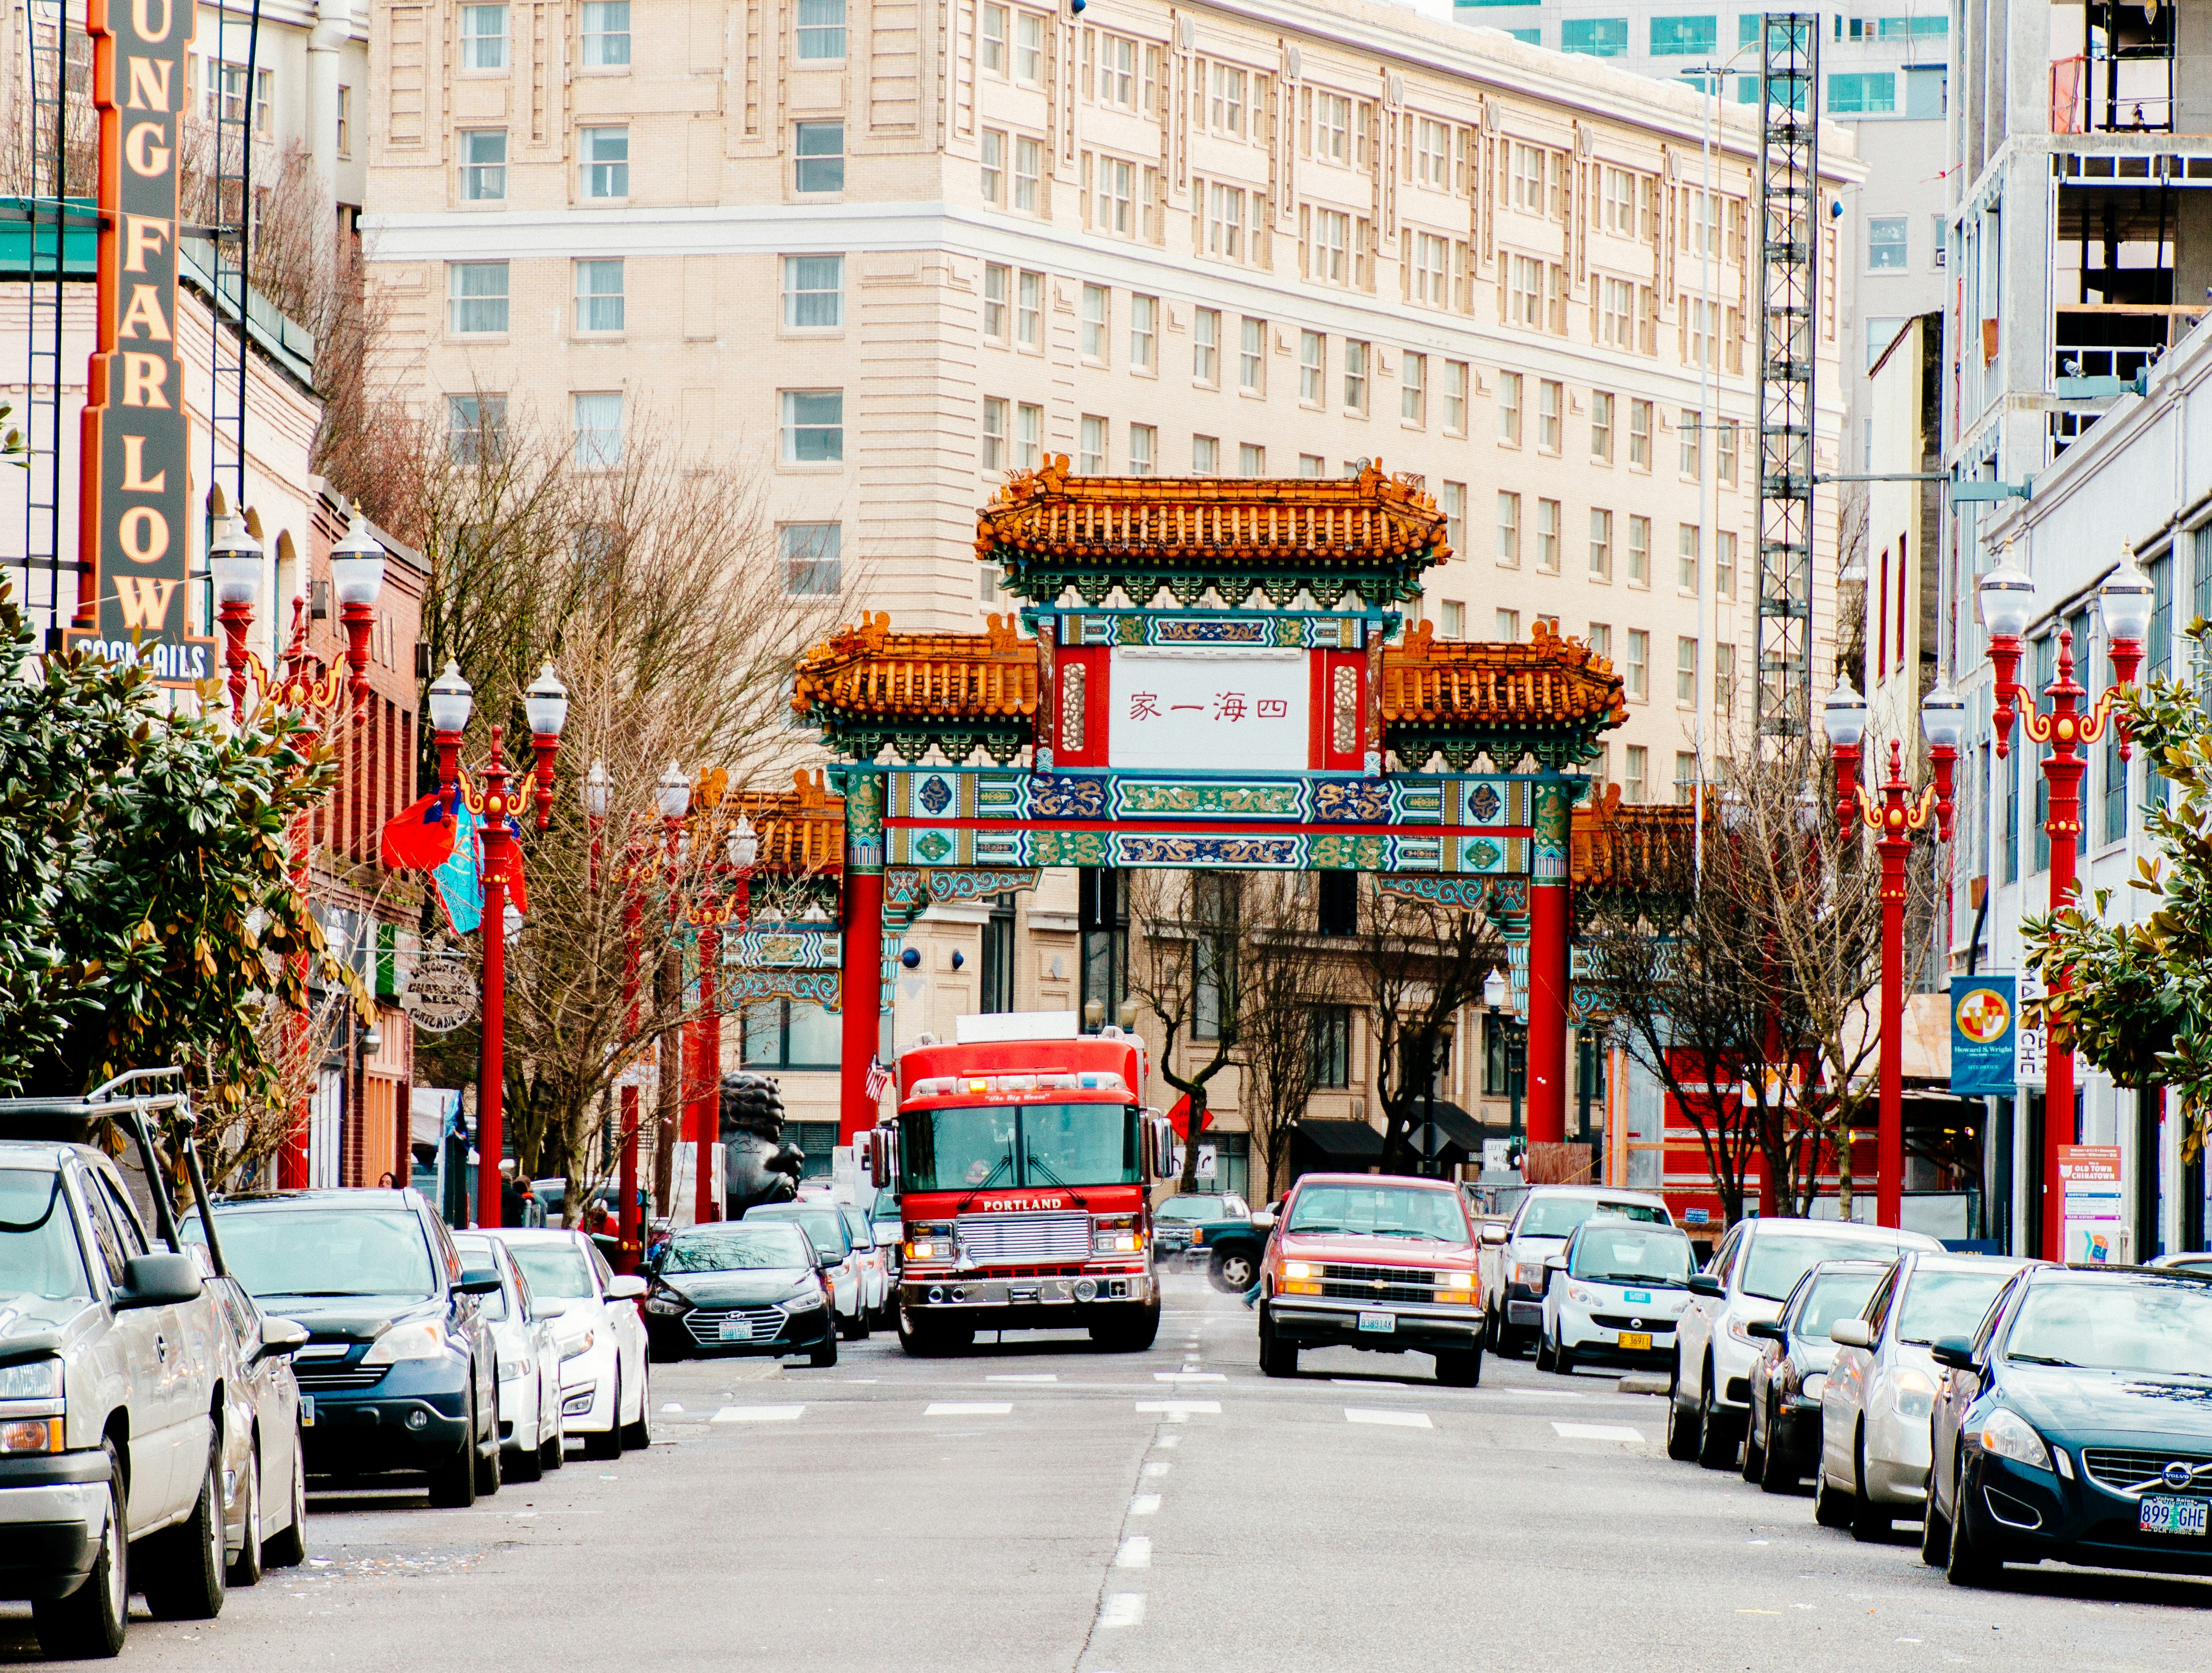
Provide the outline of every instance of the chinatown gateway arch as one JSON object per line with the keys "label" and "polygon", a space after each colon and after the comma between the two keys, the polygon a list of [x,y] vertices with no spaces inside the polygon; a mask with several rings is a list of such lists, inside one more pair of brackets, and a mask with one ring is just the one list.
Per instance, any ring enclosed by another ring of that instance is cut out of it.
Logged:
{"label": "chinatown gateway arch", "polygon": [[834,969],[745,969],[732,1001],[795,994],[842,1012],[841,1145],[878,1122],[869,1084],[896,940],[928,905],[1035,886],[1042,867],[1366,872],[1382,886],[1486,914],[1503,934],[1528,1038],[1530,1143],[1565,1140],[1570,1013],[1574,873],[1596,889],[1635,888],[1644,856],[1687,830],[1687,808],[1621,808],[1579,771],[1625,717],[1622,681],[1605,659],[1540,623],[1528,642],[1446,642],[1401,617],[1426,569],[1447,557],[1444,515],[1414,480],[1370,465],[1341,480],[1071,476],[1064,455],[1011,478],[978,514],[976,551],[1025,605],[978,633],[901,633],[878,614],[809,648],[799,661],[793,708],[823,733],[842,803],[819,787],[762,799],[766,850],[838,875],[840,944]]}

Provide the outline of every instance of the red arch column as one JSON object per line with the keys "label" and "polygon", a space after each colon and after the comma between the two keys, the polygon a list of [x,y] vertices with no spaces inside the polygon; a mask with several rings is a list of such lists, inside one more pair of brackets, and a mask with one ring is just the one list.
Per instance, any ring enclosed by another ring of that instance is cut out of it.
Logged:
{"label": "red arch column", "polygon": [[842,887],[840,1120],[838,1143],[847,1146],[878,1122],[878,1102],[868,1094],[869,1069],[880,1046],[884,850],[883,828],[884,775],[862,765],[845,770],[845,846]]}
{"label": "red arch column", "polygon": [[1547,768],[1534,786],[1534,830],[1529,897],[1529,955],[1528,988],[1527,1071],[1528,1079],[1528,1138],[1531,1143],[1564,1141],[1565,1131],[1569,989],[1569,894],[1568,855],[1571,831],[1571,788],[1563,776]]}

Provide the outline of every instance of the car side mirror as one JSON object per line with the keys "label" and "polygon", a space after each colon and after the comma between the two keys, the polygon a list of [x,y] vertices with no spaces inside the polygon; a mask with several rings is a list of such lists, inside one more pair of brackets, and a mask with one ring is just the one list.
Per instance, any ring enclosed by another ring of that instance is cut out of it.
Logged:
{"label": "car side mirror", "polygon": [[501,1281],[496,1269],[489,1267],[464,1267],[460,1279],[452,1286],[457,1294],[482,1295],[497,1293],[501,1287]]}
{"label": "car side mirror", "polygon": [[1757,1320],[1746,1324],[1746,1331],[1749,1336],[1757,1340],[1780,1342],[1786,1341],[1786,1330],[1778,1320]]}
{"label": "car side mirror", "polygon": [[879,1190],[888,1189],[896,1177],[898,1149],[896,1128],[879,1125],[866,1134],[866,1159],[867,1174],[871,1183]]}
{"label": "car side mirror", "polygon": [[1502,1245],[1508,1242],[1509,1233],[1508,1229],[1504,1225],[1496,1222],[1486,1222],[1480,1228],[1480,1240],[1484,1244],[1494,1246]]}
{"label": "car side mirror", "polygon": [[614,1301],[641,1299],[647,1293],[647,1285],[645,1280],[634,1275],[621,1275],[614,1277],[607,1283],[605,1293],[606,1299]]}
{"label": "car side mirror", "polygon": [[294,1320],[268,1316],[261,1322],[261,1344],[256,1360],[289,1357],[307,1345],[310,1332]]}
{"label": "car side mirror", "polygon": [[1692,1294],[1708,1299],[1720,1299],[1725,1296],[1725,1287],[1720,1278],[1712,1274],[1698,1273],[1691,1275],[1687,1281],[1687,1287]]}
{"label": "car side mirror", "polygon": [[1871,1343],[1871,1333],[1866,1320],[1854,1317],[1836,1320],[1831,1326],[1829,1335],[1832,1341],[1841,1347],[1856,1348],[1867,1348]]}
{"label": "car side mirror", "polygon": [[1255,1231],[1265,1232],[1272,1232],[1278,1224],[1278,1216],[1273,1209],[1263,1209],[1254,1214],[1251,1217],[1249,1223]]}
{"label": "car side mirror", "polygon": [[191,1257],[169,1251],[132,1256],[125,1262],[123,1287],[110,1297],[110,1305],[117,1311],[188,1302],[197,1299],[204,1290],[201,1276]]}
{"label": "car side mirror", "polygon": [[1935,1362],[1949,1369],[1974,1372],[1979,1370],[1973,1354],[1971,1342],[1966,1339],[1948,1339],[1931,1344],[1930,1355]]}
{"label": "car side mirror", "polygon": [[1565,1272],[1567,1262],[1563,1254],[1553,1254],[1544,1258],[1543,1265],[1547,1272]]}

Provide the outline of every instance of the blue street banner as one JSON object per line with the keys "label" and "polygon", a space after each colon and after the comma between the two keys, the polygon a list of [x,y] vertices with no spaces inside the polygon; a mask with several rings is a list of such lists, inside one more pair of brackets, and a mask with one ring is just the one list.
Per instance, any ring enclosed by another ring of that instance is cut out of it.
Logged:
{"label": "blue street banner", "polygon": [[2014,1057],[2018,1007],[2015,975],[2007,973],[1950,976],[1951,1054],[1950,1089],[1954,1095],[1966,1097],[2011,1096],[2015,1092]]}

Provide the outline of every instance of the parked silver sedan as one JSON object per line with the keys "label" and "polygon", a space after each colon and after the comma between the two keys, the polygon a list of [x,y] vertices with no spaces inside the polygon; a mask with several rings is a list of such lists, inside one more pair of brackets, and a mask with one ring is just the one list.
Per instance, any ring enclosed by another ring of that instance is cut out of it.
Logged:
{"label": "parked silver sedan", "polygon": [[500,1289],[483,1297],[483,1315],[489,1321],[495,1346],[499,1430],[505,1479],[526,1481],[538,1480],[545,1469],[558,1469],[564,1461],[559,1352],[552,1325],[560,1311],[538,1304],[513,1254],[500,1239],[480,1232],[455,1232],[454,1244],[468,1267],[490,1266],[500,1279]]}
{"label": "parked silver sedan", "polygon": [[1942,1372],[1931,1358],[1931,1345],[1945,1339],[1971,1337],[2004,1283],[2027,1262],[1991,1256],[1940,1254],[1906,1249],[1875,1289],[1861,1315],[1835,1321],[1829,1332],[1838,1348],[1821,1393],[1821,1448],[1816,1472],[1815,1515],[1821,1526],[1850,1529],[1859,1540],[1880,1538],[1899,1516],[1917,1521],[1924,1511],[1932,1452],[1931,1416]]}
{"label": "parked silver sedan", "polygon": [[256,1585],[266,1568],[295,1567],[306,1558],[306,1504],[300,1393],[290,1356],[308,1341],[307,1330],[291,1320],[265,1315],[237,1279],[215,1275],[204,1244],[191,1247],[222,1330],[216,1342],[228,1407],[222,1433],[222,1484],[225,1507],[225,1544],[228,1583],[234,1587]]}

